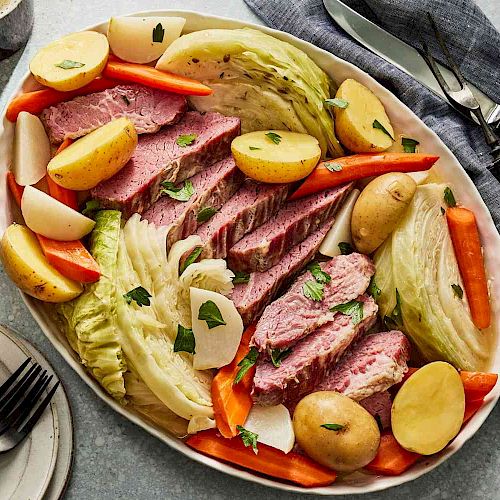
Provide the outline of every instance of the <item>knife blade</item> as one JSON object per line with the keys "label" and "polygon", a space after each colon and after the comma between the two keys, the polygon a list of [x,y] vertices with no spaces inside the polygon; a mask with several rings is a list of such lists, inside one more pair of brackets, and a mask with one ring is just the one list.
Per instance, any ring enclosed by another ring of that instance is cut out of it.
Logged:
{"label": "knife blade", "polygon": [[[361,44],[373,52],[414,78],[439,97],[448,102],[437,82],[424,59],[417,50],[362,16],[339,0],[323,0],[325,8],[334,21],[345,31]],[[469,82],[467,82],[478,102],[487,122],[491,124],[500,120],[500,106]],[[440,69],[447,81],[455,81],[454,77],[450,70],[443,66],[438,64]]]}

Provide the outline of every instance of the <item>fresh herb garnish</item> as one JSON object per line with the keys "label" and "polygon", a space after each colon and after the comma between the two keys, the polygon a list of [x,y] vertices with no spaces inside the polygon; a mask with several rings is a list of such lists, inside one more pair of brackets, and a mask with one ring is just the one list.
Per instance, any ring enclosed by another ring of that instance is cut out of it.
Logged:
{"label": "fresh herb garnish", "polygon": [[340,164],[332,162],[326,162],[322,164],[329,170],[329,171],[334,172],[342,171],[342,167]]}
{"label": "fresh herb garnish", "polygon": [[329,99],[325,99],[324,102],[327,106],[331,106],[339,108],[344,109],[348,107],[349,103],[348,101],[340,98],[331,98]]}
{"label": "fresh herb garnish", "polygon": [[259,354],[259,350],[255,347],[251,347],[248,353],[238,364],[240,368],[235,377],[233,384],[238,384],[249,370],[252,367],[256,364]]}
{"label": "fresh herb garnish", "polygon": [[419,142],[415,140],[410,138],[402,137],[401,143],[402,143],[403,148],[404,152],[409,153],[415,153],[416,151],[416,146],[419,145]]}
{"label": "fresh herb garnish", "polygon": [[179,275],[181,275],[185,271],[188,266],[192,264],[197,260],[201,253],[203,249],[204,248],[200,246],[194,248],[186,259],[181,265],[179,271]]}
{"label": "fresh herb garnish", "polygon": [[307,266],[307,270],[309,270],[314,277],[318,283],[328,283],[331,281],[331,277],[329,274],[322,270],[318,262],[312,262]]}
{"label": "fresh herb garnish", "polygon": [[253,151],[257,150],[261,150],[263,148],[253,146],[249,146],[249,150]]}
{"label": "fresh herb garnish", "polygon": [[328,430],[337,431],[343,430],[345,427],[344,425],[332,423],[328,423],[326,424],[322,424],[320,427],[324,428]]}
{"label": "fresh herb garnish", "polygon": [[378,120],[374,120],[373,124],[372,125],[374,129],[376,129],[380,130],[390,137],[392,141],[393,140],[394,142],[394,139],[390,133],[387,130]]}
{"label": "fresh herb garnish", "polygon": [[146,289],[141,286],[139,286],[122,295],[126,301],[128,305],[133,301],[135,301],[139,307],[146,306],[150,306],[150,300],[149,300],[152,296]]}
{"label": "fresh herb garnish", "polygon": [[353,247],[352,246],[349,242],[340,242],[338,245],[340,251],[342,255],[349,255],[353,253],[354,251]]}
{"label": "fresh herb garnish", "polygon": [[90,200],[86,202],[86,206],[85,207],[82,211],[82,215],[92,218],[95,216],[96,212],[100,210],[101,208],[99,202],[96,200]]}
{"label": "fresh herb garnish", "polygon": [[288,357],[292,352],[292,348],[286,348],[284,349],[273,349],[271,352],[271,360],[274,366],[277,368],[281,365],[282,361]]}
{"label": "fresh herb garnish", "polygon": [[190,180],[186,180],[182,187],[176,187],[172,182],[166,181],[161,182],[160,195],[167,195],[175,200],[184,202],[188,201],[195,192],[192,182]]}
{"label": "fresh herb garnish", "polygon": [[398,290],[396,288],[396,304],[393,310],[390,315],[384,315],[384,322],[387,327],[391,329],[399,329],[403,326],[403,322],[401,304],[401,300],[400,295]]}
{"label": "fresh herb garnish", "polygon": [[282,138],[281,136],[273,132],[269,132],[264,135],[269,138],[273,143],[277,145],[281,143]]}
{"label": "fresh herb garnish", "polygon": [[251,446],[255,454],[258,454],[258,450],[257,445],[258,434],[252,432],[247,430],[243,427],[241,425],[237,425],[236,428],[239,432],[239,435],[241,438],[245,447]]}
{"label": "fresh herb garnish", "polygon": [[320,301],[323,299],[324,289],[324,284],[316,281],[308,280],[303,285],[303,292],[304,296],[314,301]]}
{"label": "fresh herb garnish", "polygon": [[441,214],[444,215],[445,213],[445,209],[442,207],[440,207]]}
{"label": "fresh herb garnish", "polygon": [[213,207],[205,207],[198,212],[197,217],[197,222],[203,223],[209,220],[217,211],[217,209]]}
{"label": "fresh herb garnish", "polygon": [[363,302],[361,302],[356,300],[352,300],[346,303],[339,304],[330,308],[330,311],[335,312],[340,312],[346,315],[352,316],[351,317],[352,322],[354,326],[359,323],[363,318]]}
{"label": "fresh herb garnish", "polygon": [[456,200],[452,191],[448,186],[444,190],[444,200],[448,206],[449,207],[455,207],[456,205]]}
{"label": "fresh herb garnish", "polygon": [[185,134],[177,137],[176,142],[177,145],[181,147],[186,147],[194,143],[198,135],[194,134]]}
{"label": "fresh herb garnish", "polygon": [[373,275],[367,290],[369,295],[370,295],[376,300],[380,295],[381,294],[381,290],[377,285],[375,281],[375,277]]}
{"label": "fresh herb garnish", "polygon": [[462,287],[458,284],[451,284],[451,286],[456,297],[457,297],[460,299],[462,299],[464,294]]}
{"label": "fresh herb garnish", "polygon": [[81,68],[81,67],[85,66],[85,64],[80,62],[64,59],[62,62],[55,64],[55,66],[66,70],[67,69]]}
{"label": "fresh herb garnish", "polygon": [[173,350],[175,352],[187,352],[195,355],[195,338],[192,329],[186,328],[179,324]]}
{"label": "fresh herb garnish", "polygon": [[158,23],[154,29],[152,31],[152,39],[153,43],[162,43],[164,38],[164,35],[165,31],[161,23]]}
{"label": "fresh herb garnish", "polygon": [[122,98],[126,105],[128,106],[130,105],[130,101],[127,96],[123,94],[124,95],[121,95]]}
{"label": "fresh herb garnish", "polygon": [[198,314],[198,319],[206,322],[209,329],[214,328],[218,326],[226,325],[226,323],[223,319],[220,311],[217,305],[213,301],[209,300],[205,302],[200,306]]}
{"label": "fresh herb garnish", "polygon": [[233,284],[245,284],[249,282],[250,278],[250,274],[244,272],[236,271],[234,276],[232,279]]}

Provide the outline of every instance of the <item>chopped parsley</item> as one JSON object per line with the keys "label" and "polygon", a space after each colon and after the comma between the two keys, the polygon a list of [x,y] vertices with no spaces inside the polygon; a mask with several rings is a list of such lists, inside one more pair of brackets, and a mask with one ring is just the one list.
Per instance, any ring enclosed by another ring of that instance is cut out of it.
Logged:
{"label": "chopped parsley", "polygon": [[176,187],[172,182],[166,181],[161,182],[160,195],[167,195],[172,198],[178,201],[186,202],[195,194],[195,190],[191,181],[186,179],[182,187]]}
{"label": "chopped parsley", "polygon": [[401,304],[401,300],[400,295],[398,290],[396,288],[396,304],[393,310],[390,315],[384,315],[384,323],[388,328],[395,329],[399,329],[403,326],[403,322]]}
{"label": "chopped parsley", "polygon": [[311,273],[315,279],[318,283],[329,283],[331,280],[331,276],[327,273],[322,270],[318,262],[311,262],[307,267],[307,268]]}
{"label": "chopped parsley", "polygon": [[146,289],[141,286],[139,286],[122,295],[126,301],[128,305],[133,301],[135,301],[139,307],[146,306],[150,306],[150,299],[152,296]]}
{"label": "chopped parsley", "polygon": [[256,364],[259,354],[259,353],[256,347],[251,347],[248,353],[238,364],[240,368],[235,377],[233,384],[238,384],[249,370]]}
{"label": "chopped parsley", "polygon": [[344,109],[348,107],[349,103],[348,101],[340,98],[332,98],[324,100],[324,102],[327,106],[331,106],[339,108]]}
{"label": "chopped parsley", "polygon": [[205,207],[198,212],[197,217],[197,222],[203,223],[209,220],[216,212],[217,214],[217,209],[213,207]]}
{"label": "chopped parsley", "polygon": [[345,427],[344,425],[332,423],[325,423],[327,424],[322,424],[320,427],[324,428],[328,430],[337,431],[343,430]]}
{"label": "chopped parsley", "polygon": [[292,348],[286,348],[284,349],[273,349],[271,352],[271,360],[274,366],[277,368],[281,365],[282,361],[288,357],[292,352]]}
{"label": "chopped parsley", "polygon": [[403,148],[404,152],[409,153],[415,153],[416,151],[416,146],[419,145],[419,142],[415,140],[410,138],[402,137],[401,143],[402,143]]}
{"label": "chopped parsley", "polygon": [[354,251],[353,247],[352,246],[349,242],[340,242],[338,245],[338,247],[342,255],[348,255],[353,253]]}
{"label": "chopped parsley", "polygon": [[381,292],[381,290],[377,285],[375,281],[375,277],[373,275],[367,290],[369,295],[371,295],[376,301],[379,296],[380,296]]}
{"label": "chopped parsley", "polygon": [[59,63],[55,64],[55,66],[66,70],[69,69],[80,68],[86,65],[85,64],[80,62],[65,59]]}
{"label": "chopped parsley", "polygon": [[203,249],[204,248],[200,246],[194,248],[186,259],[181,265],[179,271],[179,275],[181,275],[189,265],[193,264],[198,258],[200,255]]}
{"label": "chopped parsley", "polygon": [[455,207],[456,205],[456,200],[452,191],[448,186],[444,190],[444,200],[448,206],[449,207]]}
{"label": "chopped parsley", "polygon": [[462,287],[458,284],[451,284],[451,288],[452,288],[454,293],[457,298],[462,299],[464,294]]}
{"label": "chopped parsley", "polygon": [[326,162],[323,164],[329,171],[334,172],[342,171],[342,167],[340,164],[332,162]]}
{"label": "chopped parsley", "polygon": [[121,95],[122,98],[126,105],[128,106],[130,105],[130,101],[127,96],[127,95],[122,94],[124,95]]}
{"label": "chopped parsley", "polygon": [[194,134],[185,134],[177,137],[176,142],[177,145],[181,147],[186,147],[194,143],[198,135]]}
{"label": "chopped parsley", "polygon": [[173,350],[175,352],[187,352],[195,355],[195,338],[192,329],[186,328],[179,324]]}
{"label": "chopped parsley", "polygon": [[253,146],[249,146],[249,150],[253,151],[257,150],[261,150],[263,148]]}
{"label": "chopped parsley", "polygon": [[314,301],[320,301],[323,299],[324,289],[324,284],[316,281],[309,280],[304,283],[303,288],[303,292],[304,296]]}
{"label": "chopped parsley", "polygon": [[218,326],[226,325],[226,323],[223,319],[220,311],[217,305],[213,301],[209,300],[205,302],[200,306],[198,314],[198,319],[202,321],[206,321],[209,330]]}
{"label": "chopped parsley", "polygon": [[445,209],[442,207],[440,207],[441,214],[444,215],[445,213]]}
{"label": "chopped parsley", "polygon": [[233,284],[245,284],[249,282],[250,278],[250,274],[244,272],[236,271],[234,276],[232,279]]}
{"label": "chopped parsley", "polygon": [[282,137],[276,133],[272,132],[269,132],[264,135],[269,138],[273,143],[277,145],[281,143]]}
{"label": "chopped parsley", "polygon": [[346,303],[340,304],[330,308],[330,311],[335,312],[340,312],[343,314],[351,316],[352,323],[355,325],[359,323],[363,318],[363,302],[361,302],[356,300],[352,300]]}
{"label": "chopped parsley", "polygon": [[158,23],[154,29],[152,31],[152,39],[153,43],[162,43],[164,39],[164,35],[165,31],[161,23]]}
{"label": "chopped parsley", "polygon": [[373,124],[372,125],[374,129],[376,129],[380,130],[388,136],[394,141],[394,139],[390,133],[388,131],[378,120],[374,120]]}
{"label": "chopped parsley", "polygon": [[247,430],[243,427],[241,425],[237,425],[236,428],[239,432],[238,434],[241,438],[245,447],[251,446],[255,454],[258,454],[258,450],[257,445],[258,434],[252,432]]}
{"label": "chopped parsley", "polygon": [[92,218],[95,216],[96,212],[100,210],[101,208],[99,202],[96,200],[90,200],[86,202],[86,207],[82,210],[81,214],[87,217]]}

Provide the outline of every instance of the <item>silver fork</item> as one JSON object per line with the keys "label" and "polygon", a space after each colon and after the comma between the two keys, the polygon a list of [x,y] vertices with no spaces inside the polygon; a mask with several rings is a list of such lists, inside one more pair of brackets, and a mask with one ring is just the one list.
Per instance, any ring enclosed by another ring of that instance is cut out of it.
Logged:
{"label": "silver fork", "polygon": [[53,377],[47,375],[47,371],[42,369],[40,365],[34,362],[29,366],[32,359],[28,358],[0,387],[0,453],[6,452],[16,447],[31,431],[40,418],[53,396],[59,384],[58,380],[42,400],[40,398],[49,385]]}
{"label": "silver fork", "polygon": [[459,84],[460,90],[452,90],[444,78],[426,42],[422,38],[423,53],[421,53],[438,82],[443,92],[451,103],[460,111],[465,114],[472,113],[477,119],[482,129],[486,142],[491,149],[491,153],[493,160],[491,164],[487,166],[488,170],[500,181],[500,139],[495,133],[493,129],[485,120],[478,102],[472,93],[466,81],[450,53],[443,37],[439,31],[431,14],[428,12],[427,14],[436,38],[447,61],[447,65],[452,72]]}

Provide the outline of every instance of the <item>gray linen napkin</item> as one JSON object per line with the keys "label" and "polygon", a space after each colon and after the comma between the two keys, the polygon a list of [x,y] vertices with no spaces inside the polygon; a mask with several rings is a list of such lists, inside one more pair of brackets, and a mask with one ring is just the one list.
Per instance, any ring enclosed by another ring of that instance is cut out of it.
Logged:
{"label": "gray linen napkin", "polygon": [[[437,133],[454,154],[473,180],[490,211],[496,226],[500,230],[500,183],[485,168],[490,161],[489,151],[479,127],[465,119],[414,79],[361,46],[345,33],[328,15],[321,0],[244,0],[271,27],[287,32],[310,42],[363,69],[391,91]],[[373,21],[411,44],[417,41],[417,29],[421,29],[422,34],[438,57],[437,47],[427,25],[425,12],[430,10],[444,33],[453,55],[460,64],[466,78],[496,101],[500,102],[500,35],[472,0],[368,0],[348,0],[348,4]]]}

